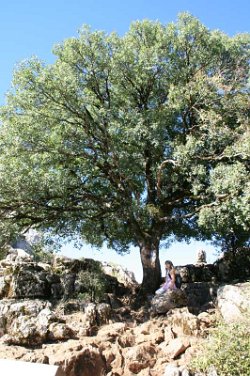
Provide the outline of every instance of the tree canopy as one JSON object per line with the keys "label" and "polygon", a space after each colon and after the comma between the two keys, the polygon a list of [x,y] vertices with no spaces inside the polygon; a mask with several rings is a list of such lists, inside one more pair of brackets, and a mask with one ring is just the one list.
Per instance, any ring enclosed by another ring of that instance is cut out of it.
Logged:
{"label": "tree canopy", "polygon": [[70,38],[53,48],[57,57],[54,64],[48,66],[35,57],[22,63],[13,78],[13,90],[8,94],[6,106],[1,109],[0,174],[0,216],[2,223],[14,224],[20,228],[39,227],[63,236],[79,235],[85,241],[98,246],[105,242],[119,251],[127,250],[131,245],[139,246],[143,268],[143,285],[147,291],[156,289],[160,279],[159,242],[174,236],[179,239],[202,235],[209,237],[214,234],[225,236],[231,228],[249,234],[250,212],[250,181],[249,80],[250,34],[242,34],[231,37],[217,30],[209,30],[190,14],[182,13],[176,22],[166,25],[146,20],[132,23],[128,33],[121,37],[114,33],[108,35],[83,26],[77,38]]}

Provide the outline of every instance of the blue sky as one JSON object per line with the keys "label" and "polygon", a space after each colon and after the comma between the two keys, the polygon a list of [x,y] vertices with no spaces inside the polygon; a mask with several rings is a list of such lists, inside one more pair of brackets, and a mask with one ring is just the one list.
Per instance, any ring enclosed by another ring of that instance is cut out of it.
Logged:
{"label": "blue sky", "polygon": [[164,24],[176,20],[177,14],[183,11],[188,11],[198,18],[208,27],[212,29],[220,29],[230,35],[240,32],[249,31],[250,0],[244,0],[170,0],[128,0],[124,1],[112,0],[45,0],[41,1],[23,0],[2,0],[0,11],[0,46],[1,50],[0,69],[0,104],[4,103],[4,95],[9,89],[14,67],[20,61],[35,55],[48,63],[53,62],[53,56],[51,52],[53,45],[60,42],[66,38],[77,35],[77,31],[84,24],[88,24],[94,29],[103,30],[107,32],[115,31],[123,35],[128,29],[131,21],[146,18],[154,20],[158,20]]}
{"label": "blue sky", "polygon": [[[45,0],[41,1],[23,0],[3,1],[1,2],[0,17],[0,46],[1,50],[0,69],[0,104],[4,103],[4,95],[10,88],[13,71],[17,63],[34,55],[48,63],[52,63],[54,59],[51,51],[53,46],[67,38],[77,35],[77,31],[84,24],[88,24],[94,29],[103,30],[109,33],[115,31],[122,35],[128,30],[130,24],[133,20],[144,19],[158,20],[165,24],[176,20],[178,13],[188,10],[210,29],[219,29],[230,35],[242,32],[249,32],[250,0],[244,0],[154,0],[128,0],[124,1],[112,0]],[[183,264],[195,261],[195,256],[197,249],[202,247],[207,250],[209,262],[214,260],[214,249],[209,245],[194,242],[189,245],[175,245],[167,250],[163,250],[161,254],[162,259],[172,259],[175,264]],[[107,256],[107,252],[94,252],[95,258],[103,259],[107,258],[117,262],[125,264],[128,268],[135,271],[139,279],[141,275],[140,262],[137,251],[133,250],[130,256],[119,258],[115,253],[111,252]],[[68,246],[64,250],[66,254],[79,257],[84,255],[90,257],[91,252],[87,246],[83,248],[87,250],[82,253],[72,250],[72,246]]]}

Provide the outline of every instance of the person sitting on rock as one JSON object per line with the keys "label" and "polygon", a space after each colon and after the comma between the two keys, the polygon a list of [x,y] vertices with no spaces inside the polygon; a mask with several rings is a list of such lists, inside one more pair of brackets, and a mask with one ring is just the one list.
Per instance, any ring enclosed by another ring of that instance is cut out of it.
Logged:
{"label": "person sitting on rock", "polygon": [[158,290],[156,290],[155,294],[160,295],[158,294],[162,294],[168,291],[169,290],[176,290],[177,288],[175,284],[175,271],[173,263],[171,261],[167,260],[168,261],[165,261],[166,276],[166,280],[165,281]]}

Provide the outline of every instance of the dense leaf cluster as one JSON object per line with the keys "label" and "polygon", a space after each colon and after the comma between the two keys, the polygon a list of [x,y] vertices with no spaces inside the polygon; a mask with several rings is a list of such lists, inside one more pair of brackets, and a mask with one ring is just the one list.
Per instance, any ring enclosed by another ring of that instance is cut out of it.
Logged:
{"label": "dense leaf cluster", "polygon": [[225,376],[235,376],[248,375],[250,371],[249,354],[250,350],[249,329],[249,323],[248,321],[236,324],[220,324],[209,338],[206,344],[202,347],[202,351],[192,362],[192,366],[197,372],[198,368],[201,372],[205,372],[215,368],[218,375]]}

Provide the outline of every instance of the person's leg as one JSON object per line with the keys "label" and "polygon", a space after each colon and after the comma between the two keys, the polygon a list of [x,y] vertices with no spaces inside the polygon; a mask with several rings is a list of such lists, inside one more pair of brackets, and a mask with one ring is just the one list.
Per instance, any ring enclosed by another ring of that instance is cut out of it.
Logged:
{"label": "person's leg", "polygon": [[165,293],[166,290],[162,287],[160,288],[154,292],[156,293],[154,294],[159,295]]}

